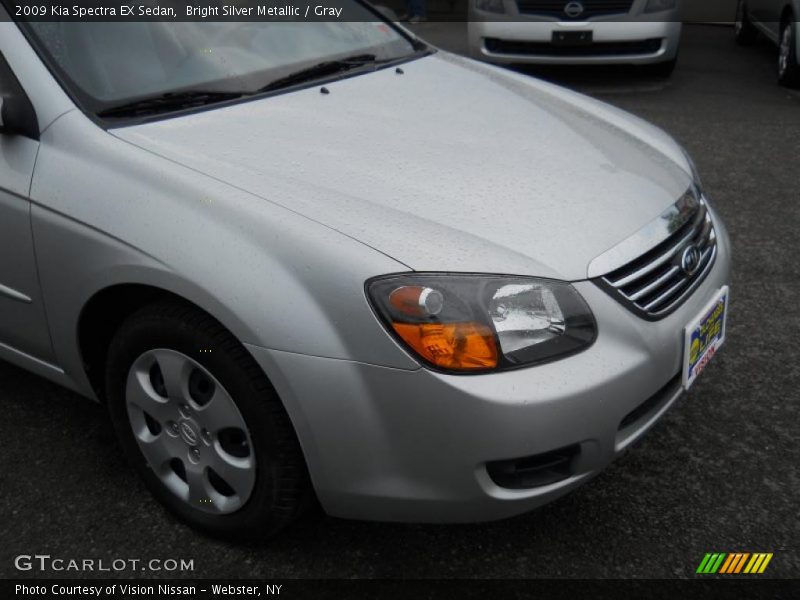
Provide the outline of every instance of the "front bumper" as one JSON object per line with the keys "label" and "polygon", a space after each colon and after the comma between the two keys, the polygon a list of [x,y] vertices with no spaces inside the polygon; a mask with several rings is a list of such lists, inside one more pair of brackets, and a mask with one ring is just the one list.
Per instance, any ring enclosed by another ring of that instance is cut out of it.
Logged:
{"label": "front bumper", "polygon": [[[475,21],[469,23],[469,49],[472,58],[499,64],[519,63],[538,64],[649,64],[673,60],[677,55],[681,30],[681,22],[631,21],[599,21],[579,22],[539,21]],[[555,31],[591,31],[593,35],[593,44],[584,48],[558,48],[551,43]]]}
{"label": "front bumper", "polygon": [[[594,346],[570,358],[526,369],[486,375],[458,376],[436,373],[422,368],[410,371],[361,363],[248,347],[270,377],[285,404],[299,436],[319,500],[330,515],[348,518],[403,521],[460,522],[498,519],[525,512],[566,493],[599,472],[652,425],[680,396],[680,384],[673,382],[682,365],[682,331],[720,287],[728,283],[730,265],[728,236],[717,218],[719,255],[705,281],[679,309],[661,321],[649,322],[638,318],[588,280],[575,284],[593,310],[600,328]],[[566,479],[537,487],[516,490],[498,486],[489,475],[486,463],[543,454],[569,445],[580,447]]]}

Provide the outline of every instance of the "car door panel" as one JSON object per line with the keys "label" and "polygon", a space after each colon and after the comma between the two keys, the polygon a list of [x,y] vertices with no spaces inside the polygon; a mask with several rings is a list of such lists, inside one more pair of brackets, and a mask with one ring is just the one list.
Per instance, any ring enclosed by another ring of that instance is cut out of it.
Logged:
{"label": "car door panel", "polygon": [[19,135],[0,134],[0,344],[15,351],[24,353],[46,362],[53,359],[49,333],[39,285],[31,225],[31,208],[28,196],[40,142]]}

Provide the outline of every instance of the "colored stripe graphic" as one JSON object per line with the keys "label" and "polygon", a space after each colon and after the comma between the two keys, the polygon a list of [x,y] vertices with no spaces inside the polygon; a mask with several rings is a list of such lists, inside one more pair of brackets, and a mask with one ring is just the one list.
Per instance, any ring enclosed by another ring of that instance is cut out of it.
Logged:
{"label": "colored stripe graphic", "polygon": [[719,572],[723,574],[728,574],[735,573],[737,568],[740,568],[740,566],[747,555],[740,553],[731,553],[722,568]]}
{"label": "colored stripe graphic", "polygon": [[750,555],[749,553],[744,553],[740,555],[741,557],[734,569],[733,572],[737,574],[740,573],[747,559]]}
{"label": "colored stripe graphic", "polygon": [[767,553],[765,558],[761,565],[761,566],[758,572],[759,574],[764,572],[768,564],[771,560],[773,556],[773,553]]}
{"label": "colored stripe graphic", "polygon": [[716,573],[726,556],[726,553],[707,553],[697,570],[696,573],[708,574],[712,574]]}
{"label": "colored stripe graphic", "polygon": [[738,556],[737,554],[728,554],[727,558],[723,564],[719,572],[724,574],[725,573],[730,573],[733,563],[734,565]]}
{"label": "colored stripe graphic", "polygon": [[705,569],[710,559],[711,555],[710,553],[706,553],[704,558],[701,562],[696,571],[696,573],[706,573]]}
{"label": "colored stripe graphic", "polygon": [[767,566],[773,555],[772,553],[756,553],[748,564],[743,573],[758,574],[763,573]]}
{"label": "colored stripe graphic", "polygon": [[727,573],[737,573],[742,570],[744,563],[750,555],[748,552],[738,552],[734,555],[734,559],[730,567],[727,571]]}
{"label": "colored stripe graphic", "polygon": [[742,573],[747,574],[759,574],[764,572],[768,564],[773,557],[773,553],[706,553],[696,571],[699,574],[738,574]]}
{"label": "colored stripe graphic", "polygon": [[758,564],[763,558],[761,555],[756,553],[752,557],[750,561],[744,569],[744,573],[749,573],[753,572],[754,568],[757,568]]}
{"label": "colored stripe graphic", "polygon": [[726,553],[720,553],[710,572],[712,573],[716,573],[723,561],[726,556]]}

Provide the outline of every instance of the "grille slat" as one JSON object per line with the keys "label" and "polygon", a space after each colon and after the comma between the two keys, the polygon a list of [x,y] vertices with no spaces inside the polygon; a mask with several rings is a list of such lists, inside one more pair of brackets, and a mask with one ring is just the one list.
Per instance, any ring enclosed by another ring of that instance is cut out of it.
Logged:
{"label": "grille slat", "polygon": [[681,279],[665,291],[660,292],[656,298],[641,308],[647,312],[651,312],[656,307],[662,304],[667,299],[671,298],[680,291],[680,289],[688,285],[688,280]]}
{"label": "grille slat", "polygon": [[518,0],[517,4],[520,14],[552,17],[562,20],[585,20],[595,17],[630,13],[634,0],[583,0],[579,3],[583,6],[583,11],[578,15],[572,17],[565,12],[566,5],[570,4],[569,0]]}
{"label": "grille slat", "polygon": [[619,288],[641,279],[657,268],[665,264],[674,258],[675,253],[687,244],[695,234],[691,233],[672,246],[666,251],[651,262],[647,262],[644,266],[633,272],[617,280],[608,280],[613,286]]}
{"label": "grille slat", "polygon": [[[712,219],[705,202],[701,198],[694,214],[668,238],[639,257],[600,278],[597,283],[624,305],[641,316],[652,320],[662,318],[677,308],[702,281],[714,262],[717,253],[716,236]],[[694,266],[687,264],[689,251],[692,247],[696,250]]]}
{"label": "grille slat", "polygon": [[631,295],[626,295],[627,299],[634,302],[645,296],[660,286],[671,278],[681,270],[676,266],[672,266],[666,273]]}

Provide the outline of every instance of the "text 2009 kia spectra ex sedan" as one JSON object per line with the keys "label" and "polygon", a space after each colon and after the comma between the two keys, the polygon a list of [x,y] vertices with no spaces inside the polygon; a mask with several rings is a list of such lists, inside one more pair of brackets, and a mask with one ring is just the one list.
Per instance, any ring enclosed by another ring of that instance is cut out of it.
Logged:
{"label": "text 2009 kia spectra ex sedan", "polygon": [[351,23],[0,23],[2,122],[0,150],[0,357],[107,404],[123,449],[159,500],[190,524],[222,536],[268,535],[295,518],[314,493],[328,514],[353,518],[418,521],[470,521],[504,518],[546,503],[588,480],[650,427],[694,380],[724,340],[729,270],[729,238],[682,149],[662,131],[609,106],[550,84],[433,50],[388,22]]}

